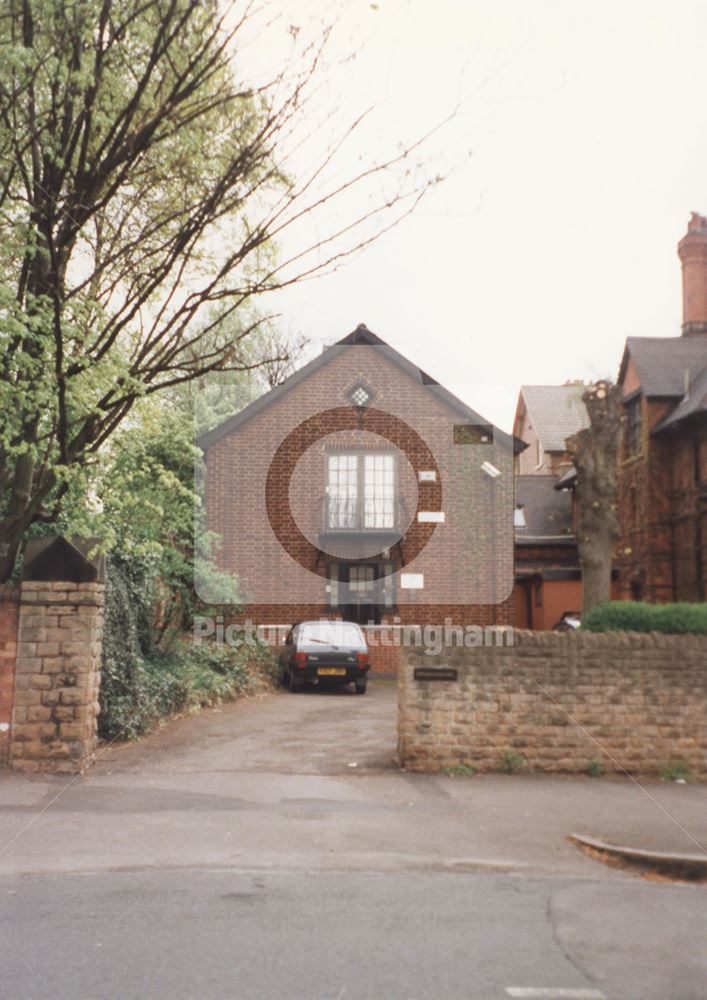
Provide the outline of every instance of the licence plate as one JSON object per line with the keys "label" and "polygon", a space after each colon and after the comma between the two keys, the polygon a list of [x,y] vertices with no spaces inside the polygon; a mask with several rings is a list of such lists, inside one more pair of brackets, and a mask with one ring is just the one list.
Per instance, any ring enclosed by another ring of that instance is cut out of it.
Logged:
{"label": "licence plate", "polygon": [[319,668],[317,672],[318,676],[346,676],[346,668]]}

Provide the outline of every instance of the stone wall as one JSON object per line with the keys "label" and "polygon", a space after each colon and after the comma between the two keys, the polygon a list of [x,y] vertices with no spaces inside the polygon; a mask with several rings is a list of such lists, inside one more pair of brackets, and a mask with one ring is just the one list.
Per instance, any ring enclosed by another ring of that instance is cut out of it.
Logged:
{"label": "stone wall", "polygon": [[103,616],[104,585],[97,583],[37,582],[24,581],[21,586],[14,698],[9,752],[10,764],[14,769],[26,772],[79,772],[91,762],[95,748]]}
{"label": "stone wall", "polygon": [[[694,776],[707,777],[707,637],[618,634],[516,632],[514,647],[445,648],[437,657],[416,649],[406,649],[399,690],[399,756],[401,765],[410,770],[431,771],[465,765],[482,771],[517,765],[528,770],[586,772],[590,761],[600,761],[605,770],[655,774],[672,762],[683,761]],[[415,671],[421,669],[455,669],[458,680],[416,680]]]}

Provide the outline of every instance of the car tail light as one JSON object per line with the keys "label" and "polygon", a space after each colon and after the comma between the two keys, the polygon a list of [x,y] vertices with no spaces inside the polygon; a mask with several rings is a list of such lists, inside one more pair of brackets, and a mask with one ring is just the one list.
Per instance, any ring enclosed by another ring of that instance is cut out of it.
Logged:
{"label": "car tail light", "polygon": [[306,665],[308,657],[306,652],[296,652],[294,656],[294,661],[296,666],[303,669]]}
{"label": "car tail light", "polygon": [[369,666],[369,654],[366,652],[357,652],[356,657],[358,666]]}

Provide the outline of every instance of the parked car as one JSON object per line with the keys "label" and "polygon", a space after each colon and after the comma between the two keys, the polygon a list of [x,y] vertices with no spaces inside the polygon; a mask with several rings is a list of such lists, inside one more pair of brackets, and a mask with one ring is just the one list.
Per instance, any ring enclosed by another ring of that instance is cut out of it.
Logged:
{"label": "parked car", "polygon": [[366,640],[360,626],[356,623],[338,620],[319,620],[299,623],[293,626],[286,638],[284,649],[280,657],[280,673],[282,684],[293,691],[300,690],[306,684],[332,683],[341,684],[354,683],[357,694],[364,694],[367,686],[367,676],[370,665]]}
{"label": "parked car", "polygon": [[553,626],[553,630],[564,632],[576,630],[581,627],[581,616],[579,612],[567,611],[562,616],[557,623]]}

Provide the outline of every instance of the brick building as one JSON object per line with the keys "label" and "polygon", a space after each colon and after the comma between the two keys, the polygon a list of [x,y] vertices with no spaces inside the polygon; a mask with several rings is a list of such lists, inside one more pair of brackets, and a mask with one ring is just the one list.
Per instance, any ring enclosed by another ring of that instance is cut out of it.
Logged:
{"label": "brick building", "polygon": [[566,447],[566,439],[588,425],[588,418],[582,398],[583,385],[581,381],[569,381],[559,386],[524,385],[520,390],[514,421],[514,435],[526,445],[522,451],[517,448],[514,462],[516,498],[515,521],[515,621],[518,628],[550,629],[560,621],[564,614],[580,611],[582,603],[581,573],[574,526],[572,493],[557,488],[573,474],[572,462]]}
{"label": "brick building", "polygon": [[566,449],[566,439],[587,426],[588,420],[586,409],[582,400],[583,383],[579,381],[569,381],[562,385],[525,385],[521,387],[516,408],[513,432],[527,447],[517,453],[515,459],[515,475],[563,475],[571,466],[571,460]]}
{"label": "brick building", "polygon": [[[513,438],[498,430],[362,325],[258,400],[201,438],[206,470],[205,501],[208,527],[221,537],[217,564],[239,578],[245,608],[223,610],[233,622],[248,618],[259,624],[282,624],[323,616],[339,616],[367,623],[443,624],[447,617],[457,624],[511,624],[513,619]],[[196,586],[201,597],[212,604],[223,604],[203,581]]]}
{"label": "brick building", "polygon": [[683,325],[681,337],[657,338],[628,337],[619,372],[625,414],[619,470],[619,517],[622,533],[617,548],[620,596],[658,602],[679,600],[700,601],[707,600],[707,218],[693,213],[685,236],[677,246],[683,273]]}
{"label": "brick building", "polygon": [[553,475],[515,476],[515,623],[518,628],[541,630],[553,628],[565,614],[578,613],[582,606],[582,582],[573,517],[572,495],[569,491],[557,491],[558,476]]}

